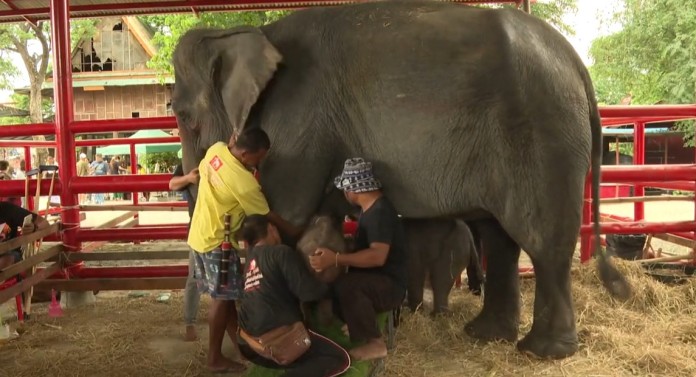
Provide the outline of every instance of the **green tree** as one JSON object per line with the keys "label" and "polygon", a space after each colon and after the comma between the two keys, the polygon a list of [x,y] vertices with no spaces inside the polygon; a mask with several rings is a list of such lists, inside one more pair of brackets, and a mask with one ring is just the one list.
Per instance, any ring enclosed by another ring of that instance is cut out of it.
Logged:
{"label": "green tree", "polygon": [[[19,55],[23,64],[22,68],[26,71],[29,82],[29,92],[27,109],[30,113],[30,123],[42,123],[44,118],[44,101],[41,91],[50,67],[51,53],[51,43],[49,23],[41,21],[34,23],[27,22],[0,26],[0,87],[4,89],[11,89],[11,82],[19,76],[20,68],[15,66],[10,58],[13,53]],[[71,35],[73,39],[73,45],[81,38],[95,31],[96,20],[76,20],[71,23]]]}
{"label": "green tree", "polygon": [[174,50],[179,39],[185,32],[194,27],[231,27],[244,25],[259,26],[265,25],[275,21],[290,13],[290,11],[254,11],[252,12],[229,12],[225,13],[213,12],[202,13],[198,17],[186,14],[163,15],[142,17],[143,21],[155,31],[152,41],[158,48],[158,52],[148,63],[148,67],[156,70],[161,74],[173,74],[172,57]]}
{"label": "green tree", "polygon": [[[620,23],[622,29],[616,33],[596,39],[592,44],[590,54],[594,61],[590,69],[600,103],[609,104],[618,104],[622,97],[631,94],[633,104],[653,104],[660,103],[687,104],[696,102],[696,10],[692,0],[623,0],[623,10],[614,15],[614,20]],[[693,122],[679,122],[678,127],[686,132],[685,142],[693,146]]]}
{"label": "green tree", "polygon": [[614,16],[622,24],[622,30],[611,35],[599,38],[592,43],[590,54],[594,61],[591,70],[594,80],[602,83],[598,94],[602,101],[610,104],[617,103],[620,98],[630,93],[634,104],[653,104],[657,102],[676,103],[694,103],[696,96],[696,11],[691,0],[624,0],[624,11]]}
{"label": "green tree", "polygon": [[[14,104],[14,108],[28,112],[29,108],[29,96],[17,93],[13,93],[10,97]],[[29,115],[25,116],[16,116],[0,117],[0,126],[4,125],[27,124],[31,121]],[[45,119],[52,117],[54,113],[53,103],[50,98],[43,98],[42,109],[42,113]]]}
{"label": "green tree", "polygon": [[[51,43],[49,23],[41,21],[34,23],[28,22],[4,25],[0,25],[0,87],[4,89],[12,89],[11,84],[19,75],[20,67],[16,67],[11,59],[12,54],[16,54],[20,57],[29,80],[29,96],[13,96],[18,107],[29,111],[29,118],[6,119],[0,122],[2,124],[43,123],[45,111],[52,111],[52,104],[43,98],[42,89],[50,68],[51,52]],[[71,22],[71,37],[78,40],[94,31],[95,20],[79,20]],[[43,161],[48,152],[46,148],[37,148],[37,161]],[[44,136],[34,136],[34,140],[45,140]],[[14,120],[18,122],[7,123]]]}
{"label": "green tree", "polygon": [[[556,0],[548,2],[535,2],[530,4],[530,13],[535,16],[545,21],[554,27],[566,36],[575,34],[574,29],[563,20],[563,17],[577,12],[577,0]],[[516,5],[500,4],[481,5],[481,6],[494,8],[511,7],[517,7]]]}

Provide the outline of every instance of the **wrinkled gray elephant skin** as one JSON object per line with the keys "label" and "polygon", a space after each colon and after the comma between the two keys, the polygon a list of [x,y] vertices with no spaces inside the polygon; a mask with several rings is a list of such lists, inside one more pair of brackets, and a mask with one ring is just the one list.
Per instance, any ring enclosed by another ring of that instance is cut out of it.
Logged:
{"label": "wrinkled gray elephant skin", "polygon": [[462,221],[457,220],[417,219],[404,219],[403,223],[407,239],[409,276],[408,283],[408,305],[411,310],[415,310],[423,303],[423,293],[427,274],[433,293],[433,314],[438,314],[449,311],[448,306],[448,297],[456,279],[470,263],[476,268],[477,261],[473,236],[467,225]]}
{"label": "wrinkled gray elephant skin", "polygon": [[[598,199],[601,156],[601,127],[593,87],[586,67],[566,39],[548,24],[519,10],[475,8],[452,3],[417,1],[390,1],[301,10],[262,28],[238,27],[225,30],[199,29],[188,31],[179,41],[173,56],[176,82],[172,103],[182,138],[185,172],[194,168],[209,146],[246,127],[261,127],[269,134],[273,147],[259,170],[262,187],[272,209],[297,225],[307,224],[319,207],[332,178],[340,173],[345,158],[359,156],[371,161],[386,193],[400,214],[409,218],[462,218],[477,229],[487,260],[486,294],[481,312],[464,330],[475,338],[517,340],[520,311],[517,263],[521,247],[531,256],[536,276],[533,326],[517,346],[520,350],[540,357],[561,358],[577,352],[578,344],[570,285],[571,261],[580,228],[585,177],[593,167],[592,191]],[[598,253],[599,271],[606,288],[618,298],[629,298],[630,288],[604,253]],[[599,234],[598,201],[593,201],[595,232]]]}

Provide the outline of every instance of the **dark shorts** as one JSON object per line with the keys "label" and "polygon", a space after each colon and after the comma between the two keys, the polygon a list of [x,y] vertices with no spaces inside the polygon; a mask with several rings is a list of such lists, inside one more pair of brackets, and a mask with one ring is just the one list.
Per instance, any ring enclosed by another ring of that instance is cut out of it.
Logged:
{"label": "dark shorts", "polygon": [[219,300],[237,300],[241,298],[243,291],[244,279],[243,279],[241,263],[237,252],[233,249],[230,254],[227,282],[222,282],[220,273],[222,258],[222,251],[219,247],[209,252],[204,253],[194,252],[194,278],[201,293],[206,293],[210,294],[211,298]]}

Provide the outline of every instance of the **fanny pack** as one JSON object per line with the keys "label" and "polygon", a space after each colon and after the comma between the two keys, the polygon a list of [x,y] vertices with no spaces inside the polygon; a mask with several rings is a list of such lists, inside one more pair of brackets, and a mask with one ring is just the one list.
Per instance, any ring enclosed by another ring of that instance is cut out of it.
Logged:
{"label": "fanny pack", "polygon": [[291,325],[283,326],[270,331],[257,338],[250,335],[240,328],[240,336],[254,351],[263,357],[271,360],[279,365],[284,366],[291,364],[303,355],[310,348],[311,342],[309,334],[302,321],[298,321]]}

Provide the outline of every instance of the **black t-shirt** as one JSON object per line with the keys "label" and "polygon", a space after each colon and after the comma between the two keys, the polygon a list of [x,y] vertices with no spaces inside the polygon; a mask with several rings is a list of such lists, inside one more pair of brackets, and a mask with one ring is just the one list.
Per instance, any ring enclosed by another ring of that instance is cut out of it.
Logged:
{"label": "black t-shirt", "polygon": [[405,234],[401,221],[396,210],[386,197],[382,196],[374,202],[372,206],[362,213],[358,221],[358,226],[357,233],[355,237],[355,245],[356,251],[363,250],[369,248],[371,243],[375,242],[389,244],[390,246],[388,256],[384,265],[380,267],[368,268],[364,268],[350,267],[350,270],[376,272],[388,275],[400,286],[405,289],[407,286],[407,260]]}
{"label": "black t-shirt", "polygon": [[24,219],[27,215],[32,215],[32,221],[36,221],[37,214],[31,212],[10,202],[0,202],[0,223],[6,223],[11,229],[9,235],[9,239],[17,237],[18,233],[18,228],[22,227]]}
{"label": "black t-shirt", "polygon": [[[195,202],[191,194],[191,190],[189,189],[190,185],[189,183],[182,191],[187,195],[185,195],[188,205],[189,218],[191,219],[195,208]],[[179,164],[174,171],[173,176],[182,177],[184,176],[182,164]],[[189,222],[189,228],[190,226],[190,220]]]}
{"label": "black t-shirt", "polygon": [[285,245],[265,246],[252,247],[248,252],[247,261],[245,269],[245,285],[240,306],[239,316],[240,326],[248,333],[253,336],[260,336],[267,332],[276,328],[294,323],[303,319],[300,303],[315,301],[324,297],[328,291],[328,286],[315,278],[299,252]]}

